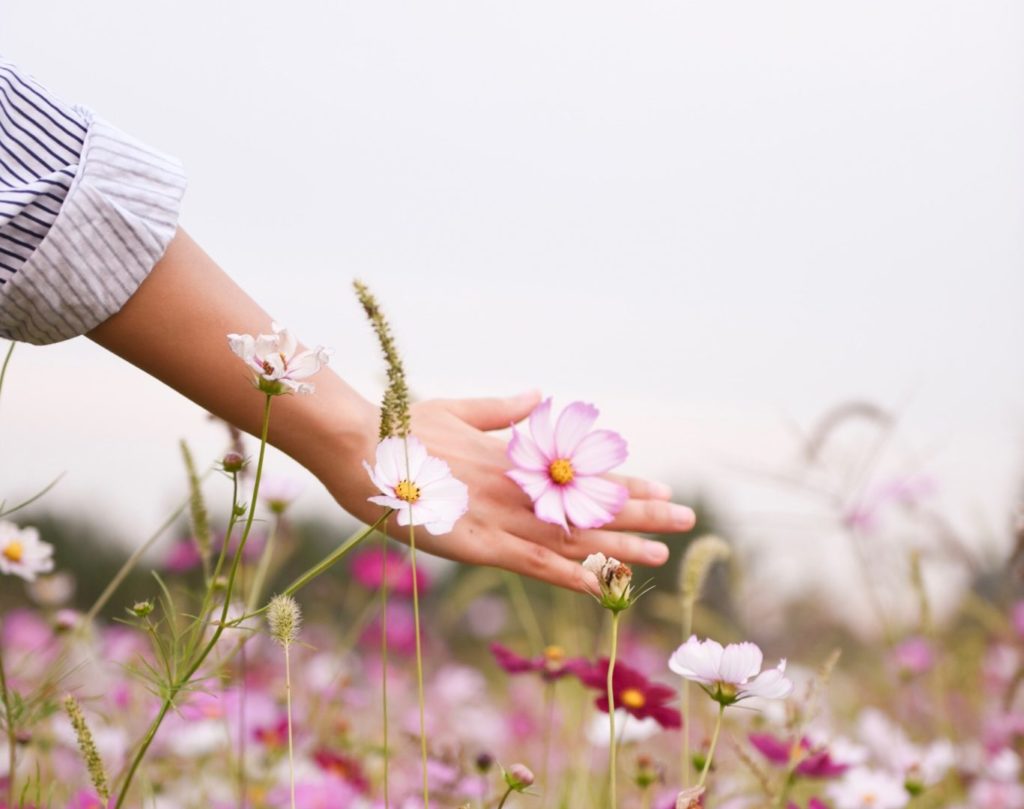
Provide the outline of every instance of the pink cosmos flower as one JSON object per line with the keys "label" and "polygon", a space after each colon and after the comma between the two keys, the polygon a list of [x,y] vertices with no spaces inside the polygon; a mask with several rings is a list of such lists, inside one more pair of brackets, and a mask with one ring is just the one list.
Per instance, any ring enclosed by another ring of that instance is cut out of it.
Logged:
{"label": "pink cosmos flower", "polygon": [[563,410],[553,428],[551,422],[551,401],[550,397],[535,408],[529,419],[530,436],[514,431],[508,447],[508,456],[515,467],[507,473],[527,494],[533,502],[536,516],[543,521],[562,526],[568,532],[570,523],[578,528],[596,528],[611,521],[629,498],[625,487],[600,476],[622,463],[627,457],[627,444],[621,436],[611,430],[591,430],[600,412],[594,406],[576,401]]}
{"label": "pink cosmos flower", "polygon": [[395,510],[399,526],[423,525],[430,534],[437,535],[446,534],[452,530],[456,521],[468,510],[468,490],[465,484],[453,477],[447,463],[442,460],[428,455],[426,448],[417,438],[410,436],[406,438],[393,437],[382,440],[376,449],[376,465],[372,468],[364,461],[363,466],[382,494],[368,498],[372,502]]}
{"label": "pink cosmos flower", "polygon": [[789,766],[795,761],[799,761],[794,770],[797,774],[812,778],[827,778],[841,775],[848,769],[848,765],[836,762],[831,757],[827,749],[814,746],[808,738],[803,736],[796,744],[767,733],[750,733],[748,738],[752,745],[767,759],[773,763],[783,766]]}
{"label": "pink cosmos flower", "polygon": [[580,658],[566,658],[564,651],[561,647],[551,645],[546,647],[541,655],[531,658],[526,658],[521,656],[499,643],[491,643],[490,649],[498,665],[509,674],[538,672],[546,682],[552,682],[571,674],[577,674],[590,668],[589,662]]}
{"label": "pink cosmos flower", "polygon": [[669,668],[686,679],[698,682],[713,699],[726,706],[750,697],[759,697],[767,699],[783,699],[791,693],[794,684],[784,676],[787,661],[781,660],[777,668],[762,671],[763,653],[757,645],[747,642],[724,646],[710,639],[699,641],[696,636],[692,636],[670,657]]}
{"label": "pink cosmos flower", "polygon": [[295,338],[287,329],[275,323],[272,326],[273,335],[228,334],[227,337],[230,349],[254,371],[256,384],[264,392],[271,395],[279,395],[289,393],[311,393],[315,390],[312,384],[298,381],[316,374],[329,360],[331,351],[321,346],[312,350],[298,351],[298,344]]}

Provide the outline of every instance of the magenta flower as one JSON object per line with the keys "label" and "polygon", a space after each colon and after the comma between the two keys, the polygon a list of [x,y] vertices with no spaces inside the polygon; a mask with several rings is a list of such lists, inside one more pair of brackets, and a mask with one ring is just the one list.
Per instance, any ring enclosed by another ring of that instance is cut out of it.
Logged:
{"label": "magenta flower", "polygon": [[492,643],[490,649],[500,667],[509,674],[538,672],[545,681],[552,682],[571,674],[578,674],[591,666],[588,662],[578,658],[566,659],[563,648],[556,646],[547,646],[541,655],[531,658],[522,657],[499,643]]}
{"label": "magenta flower", "polygon": [[770,762],[788,767],[793,761],[798,761],[794,771],[800,775],[811,778],[825,778],[839,776],[846,772],[849,766],[833,761],[826,749],[813,747],[809,739],[804,737],[794,744],[768,733],[750,733],[748,738],[752,745]]}
{"label": "magenta flower", "polygon": [[[677,698],[677,692],[674,688],[651,681],[644,674],[618,661],[612,675],[612,688],[616,709],[622,709],[638,719],[653,718],[664,728],[679,728],[682,724],[681,713],[667,704]],[[594,665],[579,668],[575,673],[584,685],[604,692],[596,700],[597,708],[607,713],[610,708],[606,691],[609,660],[601,657]]]}
{"label": "magenta flower", "polygon": [[568,531],[570,523],[580,528],[596,528],[611,521],[629,498],[625,487],[600,476],[622,463],[628,455],[625,439],[611,430],[591,430],[600,412],[594,406],[581,402],[573,402],[560,414],[553,428],[551,422],[551,398],[534,408],[529,420],[530,437],[515,431],[508,447],[508,456],[515,467],[507,473],[527,494],[533,502],[536,516],[543,521],[559,525]]}

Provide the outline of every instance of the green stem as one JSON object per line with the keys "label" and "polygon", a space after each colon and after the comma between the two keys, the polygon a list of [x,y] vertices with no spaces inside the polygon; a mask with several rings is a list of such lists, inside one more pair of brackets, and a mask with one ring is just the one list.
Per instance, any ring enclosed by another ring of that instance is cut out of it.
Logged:
{"label": "green stem", "polygon": [[16,345],[16,344],[13,340],[9,346],[3,361],[2,366],[0,366],[0,391],[2,391],[4,381],[10,360]]}
{"label": "green stem", "polygon": [[617,805],[617,742],[615,728],[615,708],[613,682],[614,669],[617,654],[618,636],[618,629],[620,614],[617,610],[612,613],[611,646],[606,682],[609,713],[610,743],[609,752],[609,783],[610,793],[609,800],[611,809],[615,809]]}
{"label": "green stem", "polygon": [[115,809],[122,809],[134,777],[162,722],[181,690],[186,686],[216,645],[227,625],[227,616],[241,559],[253,523],[268,437],[272,396],[267,394],[264,408],[260,447],[254,482],[252,497],[244,530],[240,540],[239,547],[234,557],[224,596],[224,603],[219,621],[209,641],[188,668],[183,676],[171,684],[165,697],[160,711],[151,725],[130,766],[115,804]]}
{"label": "green stem", "polygon": [[720,733],[725,707],[726,706],[720,704],[715,727],[707,756],[697,786],[700,787],[704,786],[711,764],[717,744]]}
{"label": "green stem", "polygon": [[291,809],[296,809],[295,774],[293,747],[292,712],[292,701],[290,671],[290,651],[289,646],[287,643],[284,647],[286,674],[286,699],[288,742],[289,770],[290,774],[290,805]]}
{"label": "green stem", "polygon": [[281,515],[276,515],[262,552],[246,603],[246,612],[251,612],[260,601],[269,571],[277,536],[281,521]]}
{"label": "green stem", "polygon": [[548,798],[551,793],[549,778],[550,772],[550,754],[553,731],[556,681],[552,680],[545,684],[545,725],[541,783],[543,791],[541,809],[545,808],[548,804]]}
{"label": "green stem", "polygon": [[382,545],[381,630],[382,699],[383,725],[383,781],[384,803],[385,809],[390,809],[389,786],[389,723],[388,700],[389,647],[388,638],[388,591],[389,587],[388,570],[388,538],[386,532],[381,531]]}
{"label": "green stem", "polygon": [[410,503],[410,524],[409,528],[410,550],[410,559],[412,570],[414,625],[419,713],[424,805],[425,809],[429,809],[429,797],[427,745],[425,721],[425,696],[421,636],[415,537],[415,533],[412,517],[412,507]]}
{"label": "green stem", "polygon": [[[11,699],[7,684],[5,668],[2,653],[2,643],[0,643],[0,694],[2,698],[5,714],[5,727],[8,745],[8,767],[7,806],[14,808],[16,749],[16,734],[13,716]],[[2,375],[0,375],[0,382],[2,382]],[[11,355],[8,351],[8,360]],[[11,351],[14,344],[12,342]]]}
{"label": "green stem", "polygon": [[503,809],[508,798],[512,793],[514,791],[512,787],[509,787],[503,796],[501,800],[498,805],[497,809]]}
{"label": "green stem", "polygon": [[504,572],[503,577],[523,629],[529,637],[531,645],[536,653],[542,653],[545,645],[543,633],[520,576],[510,572]]}

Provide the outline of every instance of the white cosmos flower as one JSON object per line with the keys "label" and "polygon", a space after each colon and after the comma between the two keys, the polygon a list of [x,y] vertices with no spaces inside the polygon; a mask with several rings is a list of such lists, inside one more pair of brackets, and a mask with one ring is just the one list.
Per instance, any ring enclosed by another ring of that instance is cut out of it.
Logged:
{"label": "white cosmos flower", "polygon": [[692,636],[670,657],[669,666],[672,671],[686,679],[699,683],[711,697],[725,706],[749,697],[758,697],[766,699],[782,699],[788,696],[793,688],[792,682],[784,676],[786,665],[785,659],[781,660],[777,668],[761,671],[764,656],[758,645],[748,642],[724,646],[711,639],[699,641],[696,636]]}
{"label": "white cosmos flower", "polygon": [[35,581],[37,575],[51,572],[54,568],[53,549],[51,545],[40,540],[36,529],[29,527],[20,530],[14,523],[0,521],[0,573],[18,576],[30,582]]}
{"label": "white cosmos flower", "polygon": [[313,393],[314,385],[297,381],[313,375],[329,362],[330,350],[320,346],[314,349],[298,352],[298,344],[293,335],[277,323],[272,323],[272,335],[261,334],[255,337],[247,334],[228,334],[227,339],[232,352],[242,359],[256,373],[256,384],[263,392],[273,395],[288,393]]}
{"label": "white cosmos flower", "polygon": [[899,809],[909,803],[909,797],[902,779],[889,773],[865,768],[859,768],[848,771],[840,782],[833,784],[829,789],[829,794],[838,809]]}
{"label": "white cosmos flower", "polygon": [[368,498],[371,502],[396,510],[398,525],[423,525],[430,534],[438,535],[450,532],[456,522],[468,509],[468,490],[465,484],[453,477],[446,462],[428,455],[425,446],[415,437],[410,436],[406,438],[393,437],[382,440],[376,449],[376,465],[372,468],[364,460],[363,465],[382,494]]}

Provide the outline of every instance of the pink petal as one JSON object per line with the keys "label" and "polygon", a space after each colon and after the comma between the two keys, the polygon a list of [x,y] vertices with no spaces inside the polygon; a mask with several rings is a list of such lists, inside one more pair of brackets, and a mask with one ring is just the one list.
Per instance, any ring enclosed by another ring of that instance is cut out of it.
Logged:
{"label": "pink petal", "polygon": [[510,460],[515,466],[524,469],[536,471],[547,470],[550,460],[544,456],[537,444],[529,437],[521,434],[514,430],[506,452]]}
{"label": "pink petal", "polygon": [[628,490],[620,484],[599,477],[589,476],[578,476],[572,484],[590,498],[595,501],[606,511],[613,516],[618,514],[629,498]]}
{"label": "pink petal", "polygon": [[565,511],[572,524],[580,528],[588,529],[598,527],[607,523],[611,520],[613,515],[606,510],[595,500],[591,498],[575,485],[569,485],[561,488],[561,492]]}
{"label": "pink petal", "polygon": [[557,458],[571,458],[582,440],[590,431],[599,414],[598,410],[594,406],[581,402],[573,402],[564,409],[557,421],[554,436]]}
{"label": "pink petal", "polygon": [[562,501],[561,491],[555,486],[550,486],[534,503],[535,515],[542,521],[562,526],[567,531],[569,530]]}
{"label": "pink petal", "polygon": [[531,433],[538,448],[550,461],[556,459],[555,446],[550,414],[552,401],[549,397],[536,407],[532,412],[529,420]]}
{"label": "pink petal", "polygon": [[554,487],[547,473],[526,470],[514,469],[505,473],[525,491],[532,501],[536,501],[550,488]]}
{"label": "pink petal", "polygon": [[619,434],[609,430],[599,430],[590,433],[582,440],[571,457],[571,463],[576,473],[580,475],[598,475],[606,472],[622,463],[626,458],[628,454],[626,442]]}

